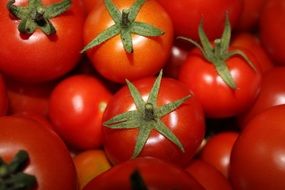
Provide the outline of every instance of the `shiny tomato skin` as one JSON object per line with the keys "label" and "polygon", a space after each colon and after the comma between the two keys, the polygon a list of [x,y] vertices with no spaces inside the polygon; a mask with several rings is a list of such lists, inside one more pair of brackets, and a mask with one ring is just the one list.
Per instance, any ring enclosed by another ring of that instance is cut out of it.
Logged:
{"label": "shiny tomato skin", "polygon": [[227,12],[233,29],[237,23],[242,10],[242,0],[216,0],[212,1],[206,0],[176,0],[175,3],[171,0],[157,0],[166,10],[170,16],[173,22],[175,35],[178,36],[185,36],[190,38],[194,40],[199,40],[198,31],[198,27],[202,19],[203,20],[204,30],[208,37],[212,40],[220,37],[224,28],[225,16]]}
{"label": "shiny tomato skin", "polygon": [[[159,71],[164,65],[170,53],[173,41],[173,28],[172,23],[168,15],[160,5],[154,0],[149,0],[144,3],[135,20],[150,24],[165,32],[162,36],[156,37],[145,37],[134,34],[132,35],[133,47],[133,53],[128,53],[124,50],[121,39],[119,35],[115,36],[98,46],[87,51],[87,55],[92,62],[95,69],[104,77],[112,81],[120,83],[124,83],[126,78],[129,80],[135,80],[144,77],[153,75]],[[88,43],[104,30],[114,24],[114,23],[106,9],[104,4],[91,11],[86,19],[84,26],[84,44]],[[112,2],[121,10],[124,8],[129,8],[136,0],[113,0]]]}
{"label": "shiny tomato skin", "polygon": [[260,92],[257,98],[250,108],[238,116],[239,127],[242,129],[245,127],[247,122],[251,120],[254,116],[262,112],[271,107],[282,104],[285,104],[285,86],[283,85],[285,82],[285,67],[283,66],[275,66],[264,74],[262,79]]}
{"label": "shiny tomato skin", "polygon": [[7,87],[6,80],[2,77],[4,76],[0,74],[0,116],[6,115],[7,113],[8,108],[9,104],[7,89]]}
{"label": "shiny tomato skin", "polygon": [[285,130],[284,126],[285,124],[284,116],[285,112],[285,105],[279,105],[266,110],[257,115],[248,122],[235,143],[232,150],[230,164],[229,177],[234,189],[237,190],[254,190],[252,189],[266,190],[270,189],[279,190],[285,189],[285,184],[284,180],[285,172],[284,164]]}
{"label": "shiny tomato skin", "polygon": [[[151,133],[139,156],[152,156],[176,164],[180,166],[184,166],[188,164],[194,155],[204,137],[205,127],[204,114],[200,104],[197,100],[195,96],[191,96],[185,103],[172,112],[161,119],[167,127],[169,127],[184,146],[185,152],[183,153],[176,145],[154,130]],[[138,133],[138,129],[123,129],[117,130],[103,127],[103,142],[105,151],[108,158],[114,165],[130,159],[134,149]],[[159,89],[157,106],[166,104],[184,97],[192,93],[182,84],[177,80],[170,78],[162,78],[160,89]],[[110,101],[103,115],[103,121],[106,121],[118,114],[135,109],[135,105],[128,88],[124,86],[116,93]],[[148,96],[154,81],[154,77],[149,77],[133,82],[145,100]]]}
{"label": "shiny tomato skin", "polygon": [[206,162],[200,159],[195,159],[184,169],[188,172],[207,190],[232,190],[230,183],[224,175],[214,167]]}
{"label": "shiny tomato skin", "polygon": [[285,42],[284,27],[283,27],[285,23],[285,1],[283,0],[278,0],[270,1],[268,0],[264,6],[261,12],[259,24],[259,35],[262,43],[267,52],[275,63],[279,65],[285,65],[285,53],[284,55],[285,47]]}
{"label": "shiny tomato skin", "polygon": [[239,133],[238,132],[230,131],[224,131],[209,137],[202,149],[199,155],[199,158],[216,169],[226,178],[228,178],[228,173],[232,148],[235,142],[239,135]]}
{"label": "shiny tomato skin", "polygon": [[103,83],[94,76],[82,74],[78,74],[66,78],[59,83],[57,85],[52,91],[49,102],[49,116],[55,128],[55,131],[73,148],[83,150],[100,147],[102,143],[101,121],[104,110],[108,102],[112,95],[103,84]]}
{"label": "shiny tomato skin", "polygon": [[230,88],[222,79],[218,74],[215,68],[215,66],[203,58],[203,56],[199,50],[193,49],[189,54],[185,62],[180,68],[178,79],[184,83],[195,95],[200,103],[201,103],[207,117],[212,118],[222,118],[234,116],[242,112],[250,106],[253,102],[258,94],[260,87],[261,75],[259,70],[255,70],[249,66],[247,62],[242,58],[238,56],[234,56],[228,59],[226,63],[237,87],[235,90]]}
{"label": "shiny tomato skin", "polygon": [[139,158],[133,159],[122,163],[113,167],[106,172],[96,177],[87,184],[83,190],[91,190],[118,189],[131,190],[131,182],[130,177],[132,173],[136,170],[138,170],[141,177],[146,186],[147,189],[160,189],[169,190],[173,189],[190,190],[203,190],[204,188],[190,175],[182,169],[174,165],[152,157],[141,157]]}
{"label": "shiny tomato skin", "polygon": [[66,189],[73,190],[77,190],[77,179],[75,167],[69,152],[62,140],[58,136],[58,135],[51,130],[43,126],[34,120],[22,117],[12,116],[4,116],[0,118],[0,155],[5,161],[9,162],[19,150],[25,150],[29,153],[30,162],[24,170],[24,172],[35,176],[37,180],[37,185],[36,190],[61,190]]}
{"label": "shiny tomato skin", "polygon": [[[53,80],[63,75],[72,69],[77,63],[81,57],[80,51],[83,46],[82,34],[82,30],[84,19],[83,9],[79,0],[74,0],[70,9],[61,15],[50,20],[56,29],[56,34],[47,37],[41,30],[36,30],[31,36],[20,34],[17,28],[19,23],[19,21],[14,18],[9,13],[6,7],[7,1],[5,0],[0,0],[0,22],[2,26],[0,30],[1,35],[0,42],[0,60],[0,71],[9,76],[17,80],[35,83]],[[27,5],[28,0],[16,0],[15,5]],[[42,0],[43,5],[59,2],[59,0]]]}

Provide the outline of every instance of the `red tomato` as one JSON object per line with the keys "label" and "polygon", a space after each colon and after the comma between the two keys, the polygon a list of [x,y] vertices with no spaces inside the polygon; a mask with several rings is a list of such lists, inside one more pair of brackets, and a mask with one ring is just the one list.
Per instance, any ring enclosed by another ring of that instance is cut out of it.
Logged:
{"label": "red tomato", "polygon": [[221,118],[234,116],[246,110],[253,102],[258,94],[260,86],[261,76],[260,71],[252,69],[242,57],[236,55],[225,61],[233,80],[236,84],[236,89],[233,89],[225,83],[221,77],[217,72],[215,66],[206,60],[198,49],[195,49],[190,52],[186,61],[181,67],[178,78],[194,93],[198,100],[202,105],[207,117],[216,118]]}
{"label": "red tomato", "polygon": [[86,15],[87,15],[94,9],[96,9],[103,4],[104,4],[104,1],[102,0],[82,0],[84,8]]}
{"label": "red tomato", "polygon": [[32,189],[41,190],[61,190],[65,189],[72,190],[77,190],[77,180],[76,171],[72,159],[68,150],[62,140],[52,131],[34,120],[21,117],[5,116],[0,118],[0,157],[4,159],[5,162],[10,162],[11,160],[19,150],[26,150],[29,156],[29,161],[26,167],[22,168],[24,173],[35,176],[37,181],[36,188]]}
{"label": "red tomato", "polygon": [[198,159],[199,160],[194,160],[187,166],[185,170],[191,174],[206,190],[231,190],[232,188],[229,182],[225,176],[219,172],[219,171],[209,164],[203,161]]}
{"label": "red tomato", "polygon": [[[119,189],[129,190],[134,189],[158,189],[169,190],[173,189],[190,190],[202,190],[204,189],[193,177],[183,170],[171,164],[164,162],[161,160],[149,157],[142,157],[127,161],[115,166],[106,172],[96,177],[87,184],[83,190],[88,190]],[[143,183],[141,188],[137,187],[137,185]]]}
{"label": "red tomato", "polygon": [[107,90],[101,81],[90,75],[74,75],[61,81],[52,91],[49,103],[49,115],[52,122],[54,124],[55,130],[66,142],[74,148],[83,150],[93,148],[98,148],[102,144],[101,121],[104,110],[108,102],[111,97],[111,93]]}
{"label": "red tomato", "polygon": [[[18,31],[19,20],[10,14],[6,7],[7,1],[5,0],[0,0],[0,22],[2,26],[0,30],[1,35],[0,44],[0,60],[0,71],[18,80],[30,82],[41,82],[51,80],[60,77],[72,69],[78,62],[81,56],[80,51],[83,46],[82,33],[84,15],[79,0],[73,0],[70,8],[62,14],[51,19],[50,20],[57,32],[48,36],[42,31],[37,28],[33,34],[23,34]],[[44,5],[49,5],[60,2],[59,0],[39,0]],[[27,6],[28,2],[27,0],[17,0],[13,5],[20,6]],[[45,27],[47,24],[43,24]]]}
{"label": "red tomato", "polygon": [[256,31],[258,27],[258,24],[260,16],[261,11],[264,5],[268,0],[243,0],[243,8],[238,22],[236,28],[236,30],[241,31],[245,31],[249,32],[252,31]]}
{"label": "red tomato", "polygon": [[272,60],[274,60],[277,64],[284,65],[285,65],[285,53],[284,55],[285,47],[285,37],[284,33],[285,33],[284,27],[285,23],[285,1],[283,0],[276,0],[272,1],[268,0],[261,12],[259,26],[259,30],[261,41],[269,55],[270,55]]}
{"label": "red tomato", "polygon": [[257,98],[252,106],[247,110],[243,113],[238,116],[238,119],[239,125],[242,129],[247,125],[244,125],[256,115],[260,113],[273,106],[279,105],[281,104],[285,104],[285,86],[283,85],[285,82],[285,67],[275,67],[270,70],[264,74],[261,84],[261,87],[260,92]]}
{"label": "red tomato", "polygon": [[4,81],[4,79],[2,75],[0,73],[0,116],[1,116],[5,115],[8,109],[8,101],[7,88],[6,81]]}
{"label": "red tomato", "polygon": [[241,133],[235,143],[232,149],[230,164],[229,177],[234,189],[237,190],[254,190],[252,189],[265,190],[272,189],[277,190],[281,190],[285,189],[285,183],[284,179],[285,173],[284,161],[285,143],[285,127],[284,129],[285,121],[285,105],[280,105],[271,108],[257,115],[249,121],[245,128]]}
{"label": "red tomato", "polygon": [[[88,50],[87,54],[96,70],[103,76],[108,79],[115,82],[124,83],[126,78],[130,80],[134,80],[143,77],[153,75],[159,71],[164,65],[170,53],[173,40],[173,30],[172,23],[168,15],[160,5],[154,0],[149,0],[144,3],[139,11],[135,21],[146,23],[158,28],[164,32],[163,35],[155,37],[146,37],[132,33],[133,53],[129,53],[124,49],[120,35],[117,35],[111,38],[99,45]],[[115,23],[114,22],[104,4],[90,12],[85,22],[84,29],[84,40],[85,44],[89,43],[103,31]],[[113,0],[114,5],[120,10],[130,8],[136,0]]]}
{"label": "red tomato", "polygon": [[[181,166],[184,166],[188,164],[194,155],[203,139],[205,130],[204,114],[201,106],[193,95],[189,99],[176,109],[160,118],[154,114],[154,120],[145,118],[140,115],[139,118],[130,123],[129,127],[134,129],[116,129],[105,127],[103,127],[104,148],[107,156],[112,163],[115,164],[131,159],[134,155],[135,146],[137,145],[139,137],[139,131],[145,131],[140,133],[147,138],[143,145],[142,150],[138,156],[153,156]],[[107,106],[103,116],[103,121],[107,121],[115,116],[129,111],[133,111],[138,114],[141,113],[146,112],[146,110],[142,111],[141,108],[137,107],[132,96],[127,86],[123,86],[113,97]],[[158,109],[164,105],[189,95],[191,92],[182,84],[177,80],[169,78],[163,78],[158,92],[157,101],[149,103],[154,107],[152,112],[156,113]],[[144,101],[148,98],[155,80],[151,76],[134,82],[134,86],[136,87]],[[149,126],[151,130],[146,132],[144,129],[148,129],[148,122],[152,122],[155,121],[162,121],[165,126],[163,127],[163,131],[171,130],[172,134],[178,139],[184,148],[184,153],[178,145],[169,140],[164,133],[152,128],[153,123]],[[149,136],[145,135],[149,132]],[[146,102],[142,104],[145,106]]]}
{"label": "red tomato", "polygon": [[174,26],[174,31],[176,35],[181,36],[185,36],[190,38],[194,40],[199,40],[198,29],[199,23],[203,20],[204,25],[207,36],[212,40],[218,37],[222,34],[224,26],[225,18],[226,13],[228,13],[231,25],[232,25],[233,29],[237,23],[242,10],[242,1],[240,0],[184,0],[176,0],[175,3],[171,0],[157,0],[166,10],[170,16],[173,22]]}
{"label": "red tomato", "polygon": [[274,65],[263,47],[260,42],[260,39],[256,36],[252,34],[248,33],[239,33],[232,39],[231,46],[234,48],[242,50],[248,57],[251,60],[256,63],[256,66],[260,69],[262,73],[264,73],[273,67]]}
{"label": "red tomato", "polygon": [[9,106],[8,113],[10,114],[27,113],[34,114],[38,114],[44,117],[48,117],[48,105],[49,97],[56,83],[52,82],[38,84],[34,84],[22,83],[18,81],[10,80],[11,79],[7,80],[7,90],[9,101]]}
{"label": "red tomato", "polygon": [[75,164],[78,177],[79,185],[79,189],[83,189],[84,186],[90,181],[102,173],[110,169],[112,167],[111,166],[103,150],[95,149],[91,149],[89,150],[83,151],[75,155],[73,159],[74,163]]}
{"label": "red tomato", "polygon": [[235,132],[225,131],[214,135],[210,137],[209,138],[201,151],[199,156],[201,160],[202,160],[209,164],[219,171],[227,178],[228,178],[228,173],[230,161],[230,157],[233,145],[238,137],[239,133]]}

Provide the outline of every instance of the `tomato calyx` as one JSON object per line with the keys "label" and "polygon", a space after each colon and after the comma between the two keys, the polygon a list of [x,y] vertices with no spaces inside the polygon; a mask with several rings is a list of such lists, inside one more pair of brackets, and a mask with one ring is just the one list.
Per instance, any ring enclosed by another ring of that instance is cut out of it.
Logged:
{"label": "tomato calyx", "polygon": [[16,18],[21,20],[18,26],[18,29],[20,33],[27,34],[32,34],[38,28],[42,30],[46,35],[51,35],[55,33],[56,33],[56,29],[50,21],[50,19],[60,15],[61,14],[67,10],[71,5],[71,0],[64,0],[61,2],[52,4],[52,5],[47,6],[43,6],[41,2],[41,0],[29,0],[28,2],[28,6],[23,7],[14,5],[15,1],[16,0],[9,0],[7,4],[7,8],[10,12],[10,13],[16,17]]}
{"label": "tomato calyx", "polygon": [[23,150],[19,150],[13,159],[9,164],[5,163],[0,156],[0,190],[25,190],[34,189],[34,188],[36,184],[36,179],[34,176],[26,174],[22,172],[23,169],[27,164],[29,160],[29,157],[27,152]]}
{"label": "tomato calyx", "polygon": [[112,3],[112,0],[105,0],[105,5],[108,11],[114,22],[114,24],[102,32],[90,42],[85,46],[81,52],[82,53],[96,46],[97,46],[111,38],[117,35],[120,35],[122,43],[124,48],[127,53],[132,53],[133,51],[132,34],[137,34],[142,36],[151,37],[155,37],[160,36],[165,33],[158,28],[157,28],[149,24],[141,22],[135,21],[136,17],[139,12],[145,1],[146,0],[138,0],[128,9],[123,9],[122,12]]}
{"label": "tomato calyx", "polygon": [[162,70],[156,79],[146,102],[143,99],[138,90],[132,83],[127,80],[126,81],[128,88],[136,106],[136,110],[128,111],[117,115],[107,121],[103,123],[104,126],[112,129],[129,129],[138,128],[139,131],[134,150],[132,156],[134,158],[138,156],[142,150],[152,130],[155,130],[161,134],[166,138],[176,145],[183,152],[185,152],[182,144],[172,131],[159,119],[168,114],[176,109],[192,96],[188,95],[175,101],[158,107],[156,103],[161,81],[162,75]]}
{"label": "tomato calyx", "polygon": [[198,48],[199,48],[202,53],[204,58],[215,66],[216,70],[219,75],[228,86],[232,89],[236,89],[236,84],[232,76],[226,63],[226,60],[236,55],[241,56],[250,66],[250,67],[256,71],[256,67],[255,66],[250,60],[242,51],[237,49],[229,51],[230,42],[231,36],[231,28],[229,19],[227,14],[225,21],[225,25],[223,33],[221,38],[214,40],[214,45],[212,45],[204,31],[203,26],[203,21],[201,21],[198,30],[199,37],[201,42],[202,46],[192,39],[181,36],[177,37],[183,39],[190,42]]}

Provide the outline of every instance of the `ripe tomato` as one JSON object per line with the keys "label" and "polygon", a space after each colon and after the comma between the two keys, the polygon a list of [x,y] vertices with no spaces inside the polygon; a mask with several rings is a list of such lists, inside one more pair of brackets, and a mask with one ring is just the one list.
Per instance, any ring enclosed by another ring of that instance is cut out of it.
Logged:
{"label": "ripe tomato", "polygon": [[4,81],[4,79],[2,75],[0,73],[0,116],[2,116],[6,114],[8,109],[8,101],[7,88],[6,81]]}
{"label": "ripe tomato", "polygon": [[185,36],[190,38],[194,40],[199,40],[198,29],[199,23],[203,20],[205,31],[209,39],[213,40],[221,35],[224,27],[225,16],[227,12],[233,29],[237,23],[242,10],[242,0],[211,0],[213,1],[205,0],[176,0],[175,3],[171,0],[157,0],[166,10],[170,16],[173,22],[174,27],[174,31],[177,36]]}
{"label": "ripe tomato", "polygon": [[51,130],[43,126],[34,120],[21,117],[11,116],[0,117],[0,157],[6,162],[10,162],[15,155],[20,150],[25,150],[29,156],[28,164],[21,171],[25,173],[36,177],[36,188],[32,189],[43,190],[61,190],[65,189],[72,190],[77,190],[77,182],[76,171],[72,159],[68,150],[62,140]]}
{"label": "ripe tomato", "polygon": [[263,111],[273,106],[279,105],[281,104],[285,104],[285,86],[283,85],[285,82],[285,67],[273,67],[273,68],[264,74],[261,84],[261,87],[260,92],[257,98],[252,106],[247,110],[238,116],[238,118],[239,126],[243,129],[246,125],[247,122],[251,120],[254,116]]}
{"label": "ripe tomato", "polygon": [[230,161],[230,157],[233,145],[238,137],[239,133],[238,132],[230,131],[225,131],[216,134],[212,136],[207,140],[200,153],[199,158],[212,166],[220,172],[227,178],[228,178],[228,173]]}
{"label": "ripe tomato", "polygon": [[284,27],[283,27],[285,23],[285,1],[283,0],[278,0],[270,1],[268,0],[264,6],[261,13],[260,17],[259,28],[260,38],[263,45],[270,56],[271,58],[276,64],[285,65],[285,53],[284,55],[285,47],[285,42]]}
{"label": "ripe tomato", "polygon": [[242,50],[248,57],[251,60],[255,62],[257,67],[261,70],[262,73],[264,73],[272,68],[274,65],[272,61],[261,44],[260,39],[256,36],[250,33],[239,33],[232,39],[231,46],[234,48]]}
{"label": "ripe tomato", "polygon": [[102,142],[101,126],[102,126],[101,120],[105,108],[108,102],[111,97],[111,93],[107,90],[101,81],[90,75],[74,75],[66,78],[57,84],[57,86],[52,91],[49,102],[49,115],[57,133],[73,148],[82,150],[100,147]]}
{"label": "ripe tomato", "polygon": [[[19,20],[9,12],[6,5],[12,1],[0,0],[0,22],[2,26],[0,29],[1,36],[0,41],[0,60],[0,71],[18,80],[30,82],[41,82],[55,79],[71,70],[78,62],[81,56],[80,51],[83,46],[82,34],[82,30],[84,18],[82,7],[79,0],[72,1],[71,7],[65,12],[60,15],[50,19],[50,23],[54,26],[56,33],[48,35],[38,28],[31,34],[28,34],[18,31]],[[58,0],[36,0],[29,3],[32,4],[39,1],[45,6],[61,2]],[[28,0],[16,0],[14,4],[19,7],[28,6]],[[39,26],[46,29],[48,25],[46,21],[39,21]],[[31,21],[29,24],[33,25],[36,21]],[[35,6],[32,10],[36,10]],[[32,16],[34,12],[29,15]]]}
{"label": "ripe tomato", "polygon": [[231,186],[229,182],[226,177],[222,174],[215,168],[206,162],[199,159],[195,159],[184,169],[188,172],[207,190],[232,190]]}
{"label": "ripe tomato", "polygon": [[90,149],[79,153],[75,155],[73,159],[76,169],[78,177],[79,185],[79,189],[83,189],[84,186],[92,179],[111,168],[111,166],[108,160],[107,159],[104,151],[99,149]]}
{"label": "ripe tomato", "polygon": [[[172,23],[168,15],[160,5],[154,0],[148,0],[143,4],[136,17],[135,21],[151,25],[159,29],[165,33],[160,36],[149,37],[133,34],[127,37],[132,43],[133,48],[133,52],[126,52],[122,43],[122,39],[119,34],[113,37],[95,47],[87,50],[87,54],[96,70],[103,76],[108,79],[115,82],[124,83],[126,78],[130,80],[134,80],[143,77],[153,75],[159,71],[164,65],[170,53],[173,40],[173,28]],[[84,40],[85,44],[88,44],[102,32],[114,24],[114,22],[111,17],[104,4],[89,13],[86,19],[84,27]],[[113,2],[113,5],[119,9],[119,12],[130,8],[137,0],[114,0],[109,2]],[[118,15],[119,19],[124,16]],[[122,38],[126,40],[126,35]]]}
{"label": "ripe tomato", "polygon": [[97,7],[102,5],[104,2],[103,0],[82,0],[83,4],[84,10],[87,16],[93,9],[97,9]]}
{"label": "ripe tomato", "polygon": [[115,166],[106,172],[96,177],[87,184],[83,190],[88,190],[121,189],[128,190],[135,189],[164,189],[162,190],[181,189],[202,190],[204,189],[193,177],[183,170],[169,163],[163,162],[162,160],[150,157],[142,157],[127,161]]}
{"label": "ripe tomato", "polygon": [[270,189],[279,190],[285,189],[285,183],[284,179],[285,173],[284,163],[285,141],[285,127],[284,129],[285,121],[285,105],[279,105],[266,110],[257,115],[248,122],[236,141],[232,149],[230,164],[229,177],[234,189],[237,190],[251,190],[255,189],[262,190],[266,190]]}
{"label": "ripe tomato", "polygon": [[[113,97],[107,106],[103,116],[104,125],[103,129],[104,147],[108,158],[114,165],[124,161],[128,160],[137,156],[153,156],[181,166],[187,165],[195,154],[204,136],[205,129],[204,114],[201,106],[193,95],[178,107],[169,106],[169,103],[179,100],[184,97],[192,94],[186,87],[177,80],[170,78],[162,78],[159,88],[157,88],[161,74],[156,80],[152,77],[148,77],[134,82],[133,84],[138,91],[135,93],[139,100],[134,100],[133,91],[131,95],[129,88],[134,88],[130,86],[123,86]],[[126,119],[126,123],[121,122],[122,125],[126,125],[126,128],[120,126],[116,127],[116,123],[121,124],[114,120],[113,128],[109,121],[114,117],[119,117],[118,114],[129,114],[134,113],[134,117],[130,116],[130,119]],[[168,103],[168,108],[173,107],[172,112],[158,111]],[[158,93],[151,90],[155,82],[156,90],[160,89]],[[157,93],[156,98],[147,99]],[[137,101],[141,102],[138,106]],[[162,117],[160,113],[164,113]]]}

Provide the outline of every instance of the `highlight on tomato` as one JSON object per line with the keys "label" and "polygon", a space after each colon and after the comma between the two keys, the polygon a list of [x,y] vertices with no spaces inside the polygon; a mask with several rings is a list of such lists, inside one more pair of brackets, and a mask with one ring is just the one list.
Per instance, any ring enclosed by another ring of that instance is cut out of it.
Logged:
{"label": "highlight on tomato", "polygon": [[173,41],[173,28],[172,23],[168,15],[160,5],[154,0],[105,0],[103,4],[89,13],[85,21],[84,28],[84,35],[83,35],[85,46],[82,51],[86,53],[96,70],[107,79],[119,83],[125,83],[126,77],[129,81],[156,74],[163,67],[170,53]]}
{"label": "highlight on tomato", "polygon": [[133,82],[129,82],[116,93],[110,101],[107,106],[103,116],[103,143],[104,149],[108,158],[112,164],[117,164],[137,157],[150,156],[158,158],[175,164],[181,166],[187,165],[195,154],[203,139],[205,131],[204,113],[200,104],[195,97],[180,81],[170,78],[162,78],[162,70],[156,79],[152,77],[147,77]]}

